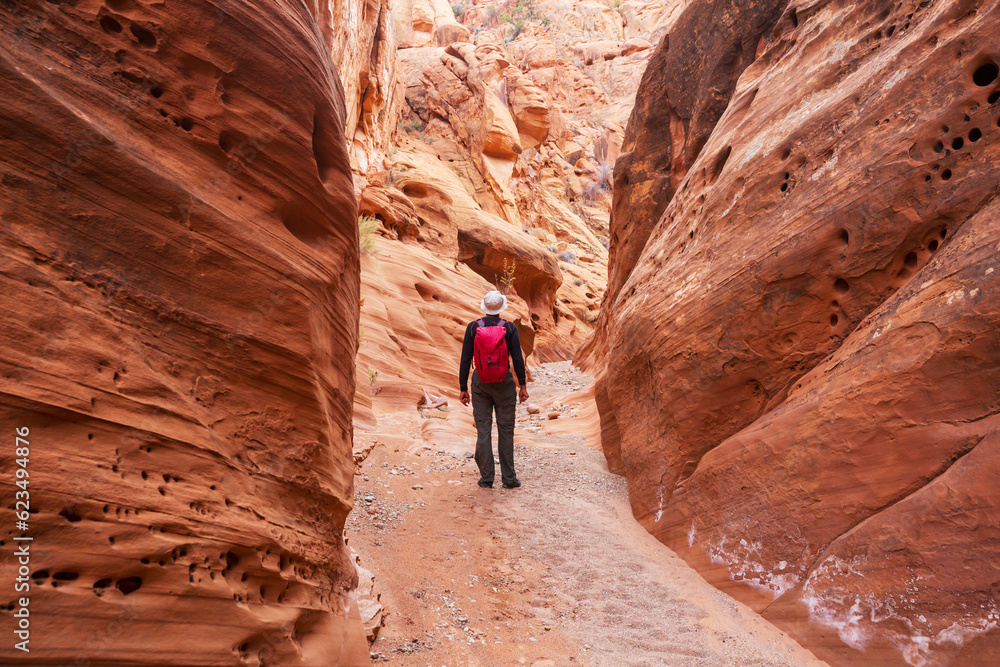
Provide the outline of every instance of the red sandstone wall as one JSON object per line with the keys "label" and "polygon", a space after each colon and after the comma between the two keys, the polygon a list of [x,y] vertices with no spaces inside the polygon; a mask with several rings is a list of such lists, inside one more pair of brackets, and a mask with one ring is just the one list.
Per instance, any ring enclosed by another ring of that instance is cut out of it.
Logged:
{"label": "red sandstone wall", "polygon": [[[597,388],[609,463],[628,478],[634,513],[650,531],[701,570],[710,581],[753,604],[822,657],[838,663],[989,664],[1000,659],[998,591],[1000,552],[1000,501],[987,479],[996,479],[1000,286],[995,265],[1000,236],[997,202],[1000,128],[1000,8],[996,2],[856,2],[834,0],[789,3],[738,82],[723,113],[645,241],[634,267],[613,267],[612,275],[628,275],[606,308],[591,357],[604,369]],[[616,195],[615,220],[641,215],[638,201]],[[664,131],[635,142],[637,152],[663,153]],[[671,33],[658,49],[682,50],[693,35]],[[714,33],[725,15],[706,13],[699,34]],[[647,75],[638,100],[664,86]],[[627,165],[616,173],[616,184],[633,176]],[[633,124],[652,112],[637,105]]]}
{"label": "red sandstone wall", "polygon": [[[14,526],[14,428],[30,428],[31,662],[41,664],[202,665],[319,665],[367,663],[367,647],[352,598],[356,575],[342,542],[341,528],[352,503],[351,406],[359,289],[356,209],[343,130],[344,102],[338,78],[314,20],[303,4],[289,0],[148,3],[129,0],[38,1],[0,4],[0,280],[4,314],[0,321],[0,413],[3,552],[10,555]],[[3,660],[26,663],[4,634]],[[16,562],[0,564],[0,580],[14,581]]]}

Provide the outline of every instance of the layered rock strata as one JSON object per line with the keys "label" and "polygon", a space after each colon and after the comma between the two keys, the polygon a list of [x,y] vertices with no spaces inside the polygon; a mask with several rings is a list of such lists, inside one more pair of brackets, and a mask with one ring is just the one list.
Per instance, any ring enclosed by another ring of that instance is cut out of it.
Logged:
{"label": "layered rock strata", "polygon": [[[730,103],[738,78],[755,58],[786,4],[786,0],[747,3],[727,0],[713,3],[691,3],[675,9],[665,26],[671,30],[650,59],[642,76],[641,91],[627,126],[616,169],[610,229],[610,246],[606,300],[613,301],[630,274],[651,233]],[[585,366],[590,364],[590,349],[606,347],[604,321],[598,325],[598,335],[589,341],[578,357]],[[710,23],[716,28],[709,32],[700,27]]]}
{"label": "layered rock strata", "polygon": [[[636,107],[617,172],[613,225],[639,245],[615,250],[611,281],[622,285],[605,304],[605,330],[591,351],[604,370],[597,387],[608,463],[627,476],[634,513],[647,528],[721,587],[753,604],[822,657],[837,663],[868,661],[884,664],[990,664],[1000,657],[996,562],[1000,562],[1000,505],[986,482],[1000,459],[996,442],[998,325],[995,253],[998,246],[997,164],[1000,123],[1000,54],[996,33],[1000,10],[996,2],[842,2],[790,3],[756,46],[754,30],[732,41],[733,66],[705,74],[703,88],[714,90],[674,135],[646,106]],[[726,34],[729,14],[705,15],[690,33],[670,32],[652,62],[689,51],[706,35]],[[656,100],[678,75],[651,67],[637,98]],[[646,211],[658,197],[663,211],[643,240]],[[752,48],[755,56],[741,75],[732,72]],[[729,98],[721,117],[713,118],[719,94]]]}
{"label": "layered rock strata", "polygon": [[383,159],[390,146],[399,111],[399,97],[396,90],[397,73],[396,36],[397,25],[393,17],[393,3],[388,0],[356,0],[340,3],[323,0],[308,0],[309,9],[316,19],[343,87],[345,110],[344,129],[351,147],[350,154],[354,170],[360,174],[366,173]]}
{"label": "layered rock strata", "polygon": [[[4,92],[0,105],[0,269],[5,315],[0,322],[3,432],[29,428],[31,662],[45,664],[190,665],[226,664],[355,665],[369,662],[364,633],[352,594],[358,578],[341,536],[352,503],[351,416],[359,289],[357,213],[344,134],[346,115],[342,88],[316,22],[302,3],[280,1],[147,3],[82,1],[5,3],[0,8],[0,78]],[[4,549],[12,549],[14,445],[2,450]],[[18,565],[12,558],[0,565],[4,581],[14,581]],[[10,590],[1,614],[11,615]]]}
{"label": "layered rock strata", "polygon": [[[421,244],[442,251],[433,269],[451,273],[453,260],[464,262],[487,281],[496,281],[505,264],[515,267],[512,295],[529,306],[537,359],[566,359],[588,335],[597,316],[604,285],[612,171],[640,75],[652,51],[652,43],[687,3],[678,0],[612,6],[592,2],[552,3],[458,3],[445,9],[438,3],[396,2],[395,9],[402,105],[396,145],[379,165],[373,161],[362,182],[362,211],[379,219],[379,235],[390,240]],[[446,185],[428,171],[427,156],[451,170]],[[457,18],[468,27],[456,33],[443,29]],[[460,199],[472,196],[472,207],[452,205],[453,193]],[[379,352],[361,364],[390,361]],[[460,209],[468,212],[464,220],[452,218]],[[400,338],[408,348],[419,342]]]}

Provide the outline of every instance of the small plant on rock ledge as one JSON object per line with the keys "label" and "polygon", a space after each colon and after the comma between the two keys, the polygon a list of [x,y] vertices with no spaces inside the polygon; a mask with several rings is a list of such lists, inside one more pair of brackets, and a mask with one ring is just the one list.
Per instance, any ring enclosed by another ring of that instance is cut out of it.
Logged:
{"label": "small plant on rock ledge", "polygon": [[359,234],[359,249],[364,254],[372,254],[376,251],[375,241],[375,237],[379,224],[378,219],[369,215],[361,215],[358,220]]}
{"label": "small plant on rock ledge", "polygon": [[614,163],[606,161],[602,161],[597,168],[597,182],[600,187],[606,191],[611,192],[613,188],[614,167]]}
{"label": "small plant on rock ledge", "polygon": [[[527,23],[532,22],[538,22],[539,18],[532,0],[520,0],[516,4],[512,2],[506,2],[505,7],[506,11],[499,16],[499,22],[511,24],[513,31],[504,38],[504,43],[508,43],[512,41],[522,33]],[[487,11],[489,17],[492,21],[497,18],[498,10],[491,6]]]}
{"label": "small plant on rock ledge", "polygon": [[511,260],[509,267],[508,262],[505,258],[503,271],[498,275],[496,286],[498,291],[505,295],[509,294],[513,288],[513,283],[515,278],[516,260]]}
{"label": "small plant on rock ledge", "polygon": [[558,253],[557,257],[562,261],[569,263],[575,263],[577,259],[577,256],[575,252],[571,250],[566,250]]}
{"label": "small plant on rock ledge", "polygon": [[376,395],[383,388],[380,386],[376,388],[375,384],[380,374],[380,372],[372,366],[369,365],[367,369],[367,373],[370,385],[372,396]]}
{"label": "small plant on rock ledge", "polygon": [[601,185],[597,183],[590,183],[584,187],[582,194],[585,201],[594,201],[599,199],[605,191]]}
{"label": "small plant on rock ledge", "polygon": [[398,127],[399,130],[407,134],[422,132],[426,127],[426,123],[422,121],[418,116],[404,121],[400,121]]}

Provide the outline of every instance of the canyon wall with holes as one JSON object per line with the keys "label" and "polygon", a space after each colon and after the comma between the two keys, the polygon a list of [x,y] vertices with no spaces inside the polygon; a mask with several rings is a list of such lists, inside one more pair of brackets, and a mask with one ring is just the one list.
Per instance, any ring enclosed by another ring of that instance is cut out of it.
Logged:
{"label": "canyon wall with holes", "polygon": [[[7,444],[0,453],[4,498],[29,490],[31,660],[50,664],[183,665],[223,664],[366,665],[367,647],[353,593],[358,576],[343,543],[342,526],[352,503],[351,419],[359,296],[357,209],[344,130],[348,120],[344,92],[317,23],[303,3],[280,0],[144,3],[121,0],[35,1],[0,5],[0,184],[0,283],[5,313],[0,323],[0,420]],[[15,428],[30,428],[26,486],[14,487]],[[0,546],[13,551],[14,500],[3,503]],[[13,623],[12,587],[0,601],[5,628]],[[0,579],[13,583],[19,569],[15,559],[2,561]],[[2,655],[21,662],[9,639]]]}
{"label": "canyon wall with holes", "polygon": [[608,463],[627,477],[634,514],[646,528],[724,590],[747,602],[823,658],[838,664],[996,664],[1000,658],[1000,498],[994,489],[1000,470],[1000,265],[1000,168],[1000,5],[996,2],[905,0],[899,2],[722,3],[724,12],[691,5],[677,21],[698,29],[667,34],[644,76],[615,175],[610,289],[597,330],[579,360],[600,372],[597,391]]}

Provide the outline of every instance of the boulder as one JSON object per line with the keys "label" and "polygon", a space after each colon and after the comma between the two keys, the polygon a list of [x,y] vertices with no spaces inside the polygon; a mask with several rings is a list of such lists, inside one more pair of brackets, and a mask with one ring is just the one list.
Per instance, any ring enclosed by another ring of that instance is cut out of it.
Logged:
{"label": "boulder", "polygon": [[[553,325],[553,305],[556,291],[561,283],[561,272],[555,259],[537,239],[518,230],[498,217],[482,210],[452,169],[443,165],[440,161],[417,155],[398,156],[403,161],[397,168],[396,187],[412,202],[418,217],[425,221],[419,241],[440,255],[462,262],[491,284],[496,284],[507,266],[515,266],[514,291],[527,304],[533,325],[543,331]],[[531,348],[531,338],[522,343]]]}
{"label": "boulder", "polygon": [[653,46],[648,40],[636,37],[626,40],[622,46],[621,55],[627,56],[654,48]]}
{"label": "boulder", "polygon": [[607,40],[591,42],[578,44],[571,47],[572,52],[582,60],[585,65],[590,65],[597,61],[606,60],[611,60],[622,55],[622,48],[621,44],[615,41]]}
{"label": "boulder", "polygon": [[557,48],[549,39],[542,39],[532,44],[526,51],[521,62],[523,67],[531,69],[537,69],[555,66],[562,56],[561,52]]}
{"label": "boulder", "polygon": [[544,94],[534,83],[514,67],[509,67],[506,72],[507,99],[523,145],[534,147],[544,142],[548,139],[550,121],[549,116],[549,106]]}
{"label": "boulder", "polygon": [[419,238],[421,233],[420,221],[412,202],[397,188],[380,184],[373,184],[364,188],[359,203],[359,214],[372,216],[378,218],[395,237],[402,240]]}
{"label": "boulder", "polygon": [[468,42],[471,35],[470,29],[456,21],[451,4],[446,0],[431,0],[433,6],[437,46],[447,46],[456,42]]}

